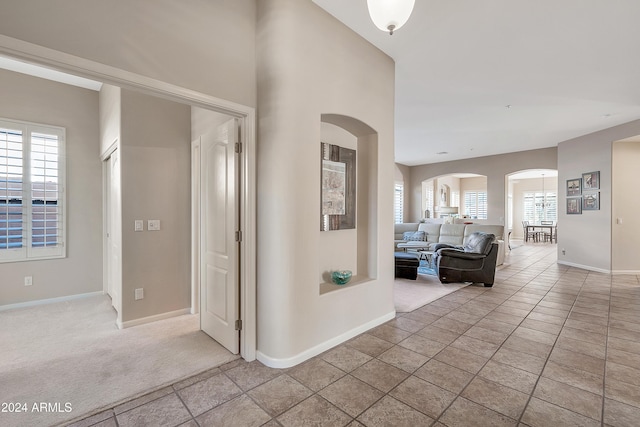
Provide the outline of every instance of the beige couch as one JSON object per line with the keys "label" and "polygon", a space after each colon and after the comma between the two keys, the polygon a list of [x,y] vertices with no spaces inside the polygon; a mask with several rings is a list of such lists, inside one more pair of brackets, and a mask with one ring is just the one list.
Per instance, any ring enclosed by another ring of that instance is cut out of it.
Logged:
{"label": "beige couch", "polygon": [[503,264],[505,255],[504,226],[500,225],[470,224],[451,224],[429,223],[401,223],[395,225],[395,236],[394,236],[396,251],[402,251],[396,246],[400,243],[408,243],[403,237],[404,233],[410,231],[424,231],[426,235],[426,241],[415,241],[409,242],[409,245],[415,248],[424,248],[431,251],[436,243],[445,243],[453,245],[463,245],[467,236],[474,232],[484,232],[494,234],[498,244],[498,252],[497,265]]}

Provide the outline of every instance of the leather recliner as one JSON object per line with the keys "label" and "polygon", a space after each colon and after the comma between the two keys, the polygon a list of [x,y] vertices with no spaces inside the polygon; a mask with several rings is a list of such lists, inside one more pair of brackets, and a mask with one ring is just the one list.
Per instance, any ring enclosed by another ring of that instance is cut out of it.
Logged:
{"label": "leather recliner", "polygon": [[484,287],[493,287],[498,249],[498,244],[494,242],[495,236],[489,233],[475,232],[468,236],[464,246],[455,246],[444,244],[437,244],[435,248],[435,263],[440,283],[463,282],[484,283]]}

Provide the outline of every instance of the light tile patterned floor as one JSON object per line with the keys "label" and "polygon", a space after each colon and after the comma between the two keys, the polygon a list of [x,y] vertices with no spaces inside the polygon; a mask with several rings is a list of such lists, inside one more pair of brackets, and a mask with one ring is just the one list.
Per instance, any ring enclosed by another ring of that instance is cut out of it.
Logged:
{"label": "light tile patterned floor", "polygon": [[257,362],[235,361],[79,422],[73,426],[279,426],[524,426],[639,426],[640,418],[640,284],[638,276],[612,276],[556,265],[556,244],[527,244],[514,249],[492,288],[471,285],[410,313],[399,313],[397,318],[294,368],[283,370],[271,369]]}

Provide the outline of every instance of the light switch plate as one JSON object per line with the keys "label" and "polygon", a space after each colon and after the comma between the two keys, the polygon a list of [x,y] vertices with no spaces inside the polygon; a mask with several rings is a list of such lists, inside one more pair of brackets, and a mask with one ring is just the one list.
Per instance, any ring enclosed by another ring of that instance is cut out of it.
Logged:
{"label": "light switch plate", "polygon": [[144,221],[142,220],[135,220],[134,224],[134,230],[137,232],[144,231]]}
{"label": "light switch plate", "polygon": [[148,225],[147,227],[149,231],[159,231],[160,229],[160,220],[148,220]]}

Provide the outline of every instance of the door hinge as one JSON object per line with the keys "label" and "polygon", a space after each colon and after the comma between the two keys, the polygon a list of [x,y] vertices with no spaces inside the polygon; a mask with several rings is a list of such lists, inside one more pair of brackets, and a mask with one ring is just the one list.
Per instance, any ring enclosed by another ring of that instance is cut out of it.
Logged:
{"label": "door hinge", "polygon": [[235,323],[235,330],[239,331],[242,330],[242,320],[236,320]]}
{"label": "door hinge", "polygon": [[240,142],[236,142],[235,145],[235,152],[237,153],[241,153],[242,151],[242,143]]}
{"label": "door hinge", "polygon": [[237,242],[241,242],[242,240],[242,232],[243,231],[239,230],[235,232],[235,241]]}

